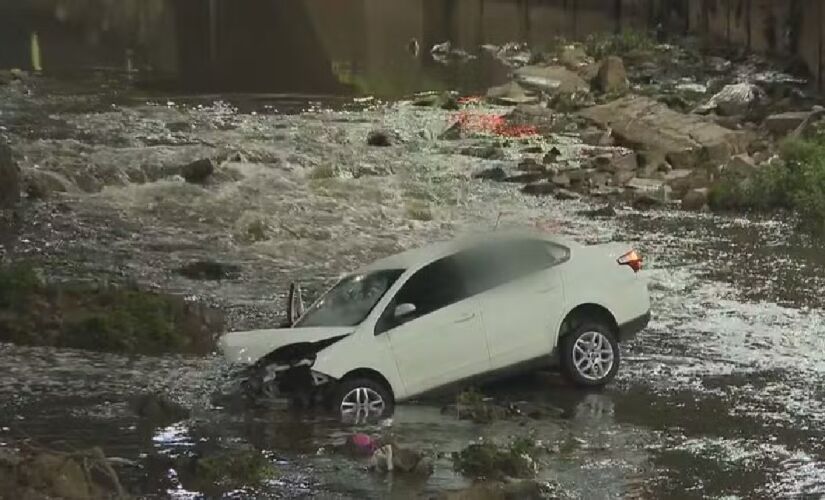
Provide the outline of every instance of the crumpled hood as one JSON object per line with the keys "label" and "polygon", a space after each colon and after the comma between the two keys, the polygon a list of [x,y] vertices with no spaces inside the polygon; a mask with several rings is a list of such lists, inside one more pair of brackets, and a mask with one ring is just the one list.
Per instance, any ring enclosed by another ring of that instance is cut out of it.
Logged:
{"label": "crumpled hood", "polygon": [[219,347],[226,360],[232,363],[252,364],[276,350],[293,344],[310,344],[351,334],[355,330],[351,327],[309,327],[307,328],[289,328],[260,330],[241,332],[232,332],[221,337],[219,341]]}

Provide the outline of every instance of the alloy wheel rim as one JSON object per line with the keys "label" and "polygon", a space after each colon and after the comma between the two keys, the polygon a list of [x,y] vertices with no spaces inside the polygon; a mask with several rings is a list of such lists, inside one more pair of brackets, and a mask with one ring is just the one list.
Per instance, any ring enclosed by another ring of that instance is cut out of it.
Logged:
{"label": "alloy wheel rim", "polygon": [[376,391],[367,387],[356,387],[348,392],[342,400],[340,407],[341,416],[354,416],[359,417],[380,416],[384,412],[386,405],[382,396]]}
{"label": "alloy wheel rim", "polygon": [[576,341],[573,348],[573,363],[578,373],[587,380],[596,381],[603,379],[609,374],[613,367],[614,361],[614,354],[612,345],[607,337],[603,333],[593,331],[582,334]]}

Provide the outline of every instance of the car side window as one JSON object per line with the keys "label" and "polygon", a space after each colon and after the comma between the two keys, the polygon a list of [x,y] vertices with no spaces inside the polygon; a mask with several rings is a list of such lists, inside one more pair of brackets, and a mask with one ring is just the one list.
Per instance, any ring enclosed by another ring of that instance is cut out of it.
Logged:
{"label": "car side window", "polygon": [[[399,290],[382,315],[376,327],[376,335],[393,328],[411,320],[419,318],[467,298],[469,295],[455,258],[451,256],[434,262],[424,267],[411,276]],[[395,308],[399,305],[408,303],[415,306],[415,312],[401,320],[397,320],[394,316]]]}
{"label": "car side window", "polygon": [[513,241],[497,242],[478,247],[461,255],[462,267],[472,294],[478,294],[493,288],[519,279],[566,261],[569,256],[569,251],[564,247],[540,240],[511,240]]}

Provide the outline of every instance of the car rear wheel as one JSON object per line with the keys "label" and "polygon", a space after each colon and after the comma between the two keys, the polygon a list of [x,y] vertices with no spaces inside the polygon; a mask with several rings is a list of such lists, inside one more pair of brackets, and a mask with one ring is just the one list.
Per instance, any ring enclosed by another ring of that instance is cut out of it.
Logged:
{"label": "car rear wheel", "polygon": [[333,410],[346,422],[359,423],[373,419],[379,419],[391,414],[394,408],[392,394],[383,384],[368,378],[351,378],[341,382],[333,399]]}
{"label": "car rear wheel", "polygon": [[562,338],[560,351],[562,372],[568,380],[581,387],[598,387],[603,386],[610,382],[617,374],[620,362],[620,352],[618,342],[615,335],[609,328],[599,324],[583,323],[571,333]]}

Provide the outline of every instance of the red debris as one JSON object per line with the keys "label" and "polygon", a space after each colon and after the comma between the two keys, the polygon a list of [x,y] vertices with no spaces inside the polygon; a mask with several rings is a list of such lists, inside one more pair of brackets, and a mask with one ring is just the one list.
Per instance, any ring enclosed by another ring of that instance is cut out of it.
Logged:
{"label": "red debris", "polygon": [[538,135],[538,131],[535,127],[528,125],[515,125],[508,123],[504,116],[499,115],[477,114],[472,114],[464,111],[457,114],[456,119],[459,126],[464,130],[476,133],[487,133],[506,137],[515,138],[525,137]]}

